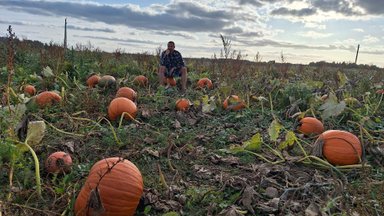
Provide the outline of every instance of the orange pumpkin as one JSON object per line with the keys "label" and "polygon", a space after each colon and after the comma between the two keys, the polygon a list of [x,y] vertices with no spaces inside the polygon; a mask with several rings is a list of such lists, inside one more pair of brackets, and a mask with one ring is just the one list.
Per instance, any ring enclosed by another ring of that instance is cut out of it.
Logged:
{"label": "orange pumpkin", "polygon": [[184,98],[180,98],[182,99],[178,99],[176,102],[176,110],[181,111],[186,111],[190,108],[191,104],[191,103],[188,99]]}
{"label": "orange pumpkin", "polygon": [[69,172],[72,165],[72,160],[70,155],[64,152],[60,151],[59,152],[55,152],[50,155],[47,159],[45,163],[45,167],[48,173],[60,173]]}
{"label": "orange pumpkin", "polygon": [[60,102],[61,100],[61,96],[59,96],[56,92],[50,91],[46,91],[42,92],[36,96],[36,103],[41,107],[49,106],[50,105],[56,102]]}
{"label": "orange pumpkin", "polygon": [[134,83],[135,84],[139,86],[144,86],[148,85],[148,78],[142,75],[138,75],[140,76],[136,76],[133,81]]}
{"label": "orange pumpkin", "polygon": [[131,162],[122,158],[114,157],[103,159],[93,165],[83,187],[77,197],[74,208],[76,216],[97,215],[122,215],[131,216],[135,214],[138,205],[143,192],[143,181],[141,173],[135,165]]}
{"label": "orange pumpkin", "polygon": [[202,88],[201,89],[205,88],[212,89],[213,87],[212,81],[210,79],[206,78],[200,78],[202,79],[198,80],[197,84],[198,88]]}
{"label": "orange pumpkin", "polygon": [[340,130],[329,130],[322,133],[318,138],[315,145],[319,145],[322,150],[322,154],[326,160],[330,163],[334,165],[350,165],[358,163],[361,161],[362,153],[362,146],[358,138],[353,134],[349,132]]}
{"label": "orange pumpkin", "polygon": [[126,87],[122,87],[117,91],[116,96],[117,97],[124,97],[129,99],[133,101],[135,101],[137,96],[137,94],[132,88]]}
{"label": "orange pumpkin", "polygon": [[124,115],[124,118],[127,119],[135,118],[135,117],[137,113],[137,108],[135,103],[129,99],[128,99],[124,97],[118,97],[114,99],[113,99],[110,104],[108,108],[108,115],[110,120],[115,120],[119,117],[125,112],[125,113],[129,113]]}
{"label": "orange pumpkin", "polygon": [[32,96],[36,94],[36,90],[34,86],[30,85],[26,85],[24,88],[24,93],[28,94],[28,95]]}
{"label": "orange pumpkin", "polygon": [[324,131],[324,127],[322,122],[317,119],[313,117],[305,117],[300,120],[300,124],[298,128],[298,131],[306,135],[315,134],[317,135],[322,133]]}
{"label": "orange pumpkin", "polygon": [[168,77],[166,78],[165,76],[164,81],[165,83],[170,85],[171,86],[176,86],[176,84],[177,84],[175,79],[172,77]]}
{"label": "orange pumpkin", "polygon": [[237,95],[231,95],[226,98],[223,103],[223,108],[226,110],[231,110],[235,111],[240,110],[246,107],[245,102],[240,99]]}
{"label": "orange pumpkin", "polygon": [[106,75],[102,76],[98,82],[98,86],[103,87],[101,88],[106,88],[115,86],[116,84],[116,80],[113,76],[109,75]]}
{"label": "orange pumpkin", "polygon": [[95,74],[95,75],[90,76],[87,80],[86,82],[88,87],[92,88],[96,86],[99,82],[100,78],[101,80],[100,76],[99,76]]}

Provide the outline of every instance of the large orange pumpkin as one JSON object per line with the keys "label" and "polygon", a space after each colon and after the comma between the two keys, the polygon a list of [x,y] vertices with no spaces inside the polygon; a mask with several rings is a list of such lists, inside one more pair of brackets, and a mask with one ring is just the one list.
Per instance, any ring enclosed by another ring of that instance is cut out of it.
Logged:
{"label": "large orange pumpkin", "polygon": [[175,79],[173,78],[175,77],[165,77],[164,80],[165,83],[170,85],[171,86],[176,86],[176,84],[177,84]]}
{"label": "large orange pumpkin", "polygon": [[237,95],[231,95],[226,98],[223,103],[223,108],[226,110],[231,110],[235,111],[240,110],[246,107],[245,102],[240,99]]}
{"label": "large orange pumpkin", "polygon": [[197,86],[202,89],[205,88],[212,89],[213,87],[212,81],[210,79],[206,78],[201,78],[199,81],[198,79]]}
{"label": "large orange pumpkin", "polygon": [[116,80],[113,76],[109,75],[106,75],[102,76],[98,82],[98,86],[102,87],[103,88],[107,88],[112,87],[116,85]]}
{"label": "large orange pumpkin", "polygon": [[135,84],[139,86],[144,86],[148,85],[148,78],[142,75],[138,75],[140,76],[136,76],[133,81],[134,83]]}
{"label": "large orange pumpkin", "polygon": [[176,110],[181,111],[186,111],[190,108],[191,104],[191,103],[188,99],[184,98],[180,98],[182,99],[178,99],[175,104],[176,104]]}
{"label": "large orange pumpkin", "polygon": [[358,138],[353,134],[349,132],[340,130],[329,130],[322,133],[318,138],[315,145],[320,146],[321,152],[325,159],[330,163],[334,165],[350,165],[358,163],[361,161],[362,153],[363,149],[361,144]]}
{"label": "large orange pumpkin", "polygon": [[300,124],[298,128],[298,131],[306,135],[314,134],[316,135],[320,134],[324,131],[324,127],[322,122],[317,119],[313,117],[305,117],[300,120]]}
{"label": "large orange pumpkin", "polygon": [[60,102],[61,100],[61,96],[60,96],[56,93],[52,91],[46,91],[42,92],[36,96],[36,103],[41,107],[49,106],[50,105],[56,102]]}
{"label": "large orange pumpkin", "polygon": [[24,93],[28,94],[28,95],[32,96],[36,94],[36,90],[34,86],[30,85],[25,85],[24,89]]}
{"label": "large orange pumpkin", "polygon": [[88,87],[92,88],[96,86],[99,82],[100,78],[101,80],[100,76],[99,76],[95,74],[95,75],[90,76],[87,80],[86,82]]}
{"label": "large orange pumpkin", "polygon": [[70,155],[64,152],[60,151],[59,152],[55,152],[50,155],[47,159],[45,163],[45,167],[48,173],[58,173],[69,172],[72,165],[72,160]]}
{"label": "large orange pumpkin", "polygon": [[124,97],[130,99],[130,100],[135,101],[137,96],[136,90],[135,92],[132,88],[126,87],[122,87],[117,91],[116,96],[117,97]]}
{"label": "large orange pumpkin", "polygon": [[130,216],[135,214],[138,205],[143,192],[143,181],[141,173],[135,165],[131,162],[122,158],[113,157],[101,160],[93,165],[83,187],[77,197],[74,210],[76,216],[96,215],[121,216]]}
{"label": "large orange pumpkin", "polygon": [[125,114],[123,118],[128,119],[135,118],[135,117],[137,113],[137,108],[135,103],[129,99],[128,99],[124,97],[118,97],[114,99],[113,99],[110,104],[108,108],[108,115],[110,120],[115,120],[119,117],[125,112],[125,113],[129,113],[129,115]]}

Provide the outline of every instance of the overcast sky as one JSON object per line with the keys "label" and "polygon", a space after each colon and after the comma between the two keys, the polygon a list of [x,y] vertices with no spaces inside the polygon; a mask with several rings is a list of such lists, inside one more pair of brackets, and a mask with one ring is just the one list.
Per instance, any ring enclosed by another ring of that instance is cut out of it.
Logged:
{"label": "overcast sky", "polygon": [[279,63],[282,52],[287,62],[306,64],[313,61],[343,62],[354,62],[357,47],[360,43],[359,64],[374,64],[384,68],[384,0],[170,0],[133,0],[129,1],[117,0],[64,1],[58,0],[35,1],[27,0],[0,0],[0,36],[6,36],[9,24],[20,39],[38,40],[47,43],[51,41],[62,44],[64,32],[64,19],[67,18],[68,42],[69,46],[90,44],[103,50],[112,51],[120,49],[128,53],[154,52],[159,46],[166,48],[167,41],[172,40],[176,42],[176,49],[180,51],[184,57],[212,57],[214,53],[219,56],[222,45],[220,33],[232,41],[232,50],[240,51],[248,60],[253,60],[258,51],[264,61],[275,60]]}

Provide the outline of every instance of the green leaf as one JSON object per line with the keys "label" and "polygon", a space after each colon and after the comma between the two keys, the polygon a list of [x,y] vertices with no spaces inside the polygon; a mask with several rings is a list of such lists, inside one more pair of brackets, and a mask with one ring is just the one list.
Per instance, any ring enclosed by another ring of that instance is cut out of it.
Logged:
{"label": "green leaf", "polygon": [[214,111],[216,109],[215,96],[213,96],[209,97],[208,95],[204,95],[201,99],[202,103],[202,112],[204,113],[208,113]]}
{"label": "green leaf", "polygon": [[53,77],[54,75],[52,69],[48,66],[46,67],[41,71],[43,72],[41,72],[44,77]]}
{"label": "green leaf", "polygon": [[281,150],[286,148],[289,147],[293,146],[295,142],[297,139],[297,138],[294,132],[292,131],[288,131],[285,136],[285,140],[281,143],[279,143],[281,144],[277,147]]}
{"label": "green leaf", "polygon": [[322,106],[320,106],[319,110],[323,112],[322,113],[321,115],[323,120],[327,119],[332,116],[336,116],[342,113],[346,107],[346,105],[345,101],[341,101],[339,104],[337,98],[333,93],[330,93],[329,96],[325,102]]}
{"label": "green leaf", "polygon": [[348,79],[346,75],[340,71],[337,72],[339,83],[339,87],[342,87],[347,83]]}
{"label": "green leaf", "polygon": [[282,126],[277,120],[273,120],[271,124],[268,129],[268,133],[270,137],[271,140],[273,141],[277,141],[277,139],[279,135],[281,128],[282,130]]}
{"label": "green leaf", "polygon": [[256,133],[258,134],[253,135],[251,139],[247,141],[244,142],[243,145],[246,150],[253,151],[257,151],[261,149],[262,142],[262,138],[260,134],[261,133]]}

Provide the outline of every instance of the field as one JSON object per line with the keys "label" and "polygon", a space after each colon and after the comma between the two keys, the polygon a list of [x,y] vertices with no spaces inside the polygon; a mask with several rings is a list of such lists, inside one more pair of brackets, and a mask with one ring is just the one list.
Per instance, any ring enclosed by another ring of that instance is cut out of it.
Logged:
{"label": "field", "polygon": [[[77,197],[86,180],[91,168],[97,161],[111,157],[121,157],[127,159],[137,166],[143,178],[145,188],[135,215],[221,215],[225,216],[260,215],[384,215],[384,108],[383,104],[384,70],[374,66],[320,62],[307,65],[296,65],[285,62],[283,55],[281,63],[242,60],[241,55],[230,55],[225,58],[214,57],[210,59],[185,59],[188,69],[188,90],[184,93],[179,92],[180,79],[175,87],[167,88],[159,85],[157,75],[158,55],[149,53],[129,54],[117,50],[113,53],[106,53],[89,46],[80,46],[64,51],[61,46],[30,41],[20,41],[10,36],[0,41],[0,93],[1,97],[0,122],[0,215],[74,215],[74,205]],[[321,120],[326,130],[346,130],[358,137],[364,152],[357,164],[340,166],[333,165],[314,149],[318,135],[304,135],[298,129],[300,119],[307,116],[315,117]],[[119,119],[111,122],[107,112],[109,104],[115,97],[117,89],[123,86],[132,87],[137,93],[137,115],[134,120]],[[73,163],[68,172],[56,174],[48,173],[45,165],[48,155],[58,151],[64,151],[72,157]],[[34,105],[33,98],[24,93],[25,84],[34,85],[38,93],[48,90],[57,92],[61,97],[61,102],[41,108]],[[86,81],[91,73],[114,76],[117,82],[110,87],[88,88]],[[236,111],[222,108],[223,101],[230,95],[238,95],[243,101],[246,108]],[[44,121],[45,130],[36,127],[37,141],[29,137],[26,124],[33,121]],[[191,105],[187,112],[175,111],[175,101],[183,97],[190,100]],[[199,89],[196,82],[205,76],[213,81],[213,89]],[[149,85],[140,86],[132,82],[137,75],[147,76]]]}

